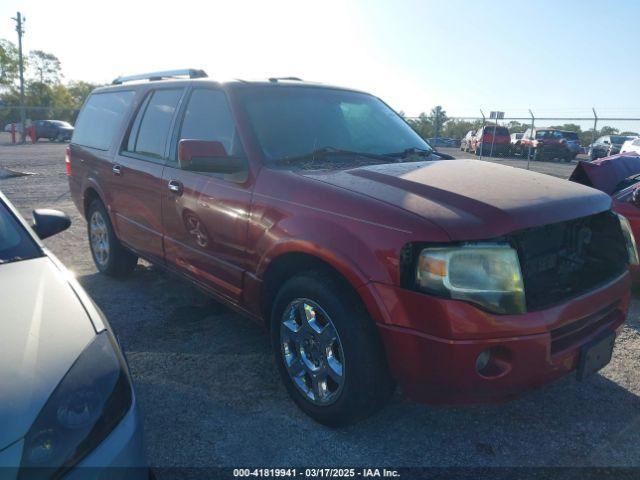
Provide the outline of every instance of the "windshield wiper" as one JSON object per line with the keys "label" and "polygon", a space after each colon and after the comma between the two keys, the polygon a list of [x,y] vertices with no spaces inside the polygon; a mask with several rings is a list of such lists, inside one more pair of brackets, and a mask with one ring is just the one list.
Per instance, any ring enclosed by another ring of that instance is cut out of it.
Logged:
{"label": "windshield wiper", "polygon": [[16,257],[12,257],[5,259],[0,259],[0,264],[4,264],[11,263],[19,261],[25,260],[25,258],[18,256],[14,256]]}
{"label": "windshield wiper", "polygon": [[336,148],[334,147],[322,147],[306,154],[281,158],[276,160],[277,163],[286,164],[295,163],[299,161],[313,160],[325,158],[328,156],[333,155],[348,157],[362,157],[389,163],[389,156],[365,152],[360,152]]}
{"label": "windshield wiper", "polygon": [[399,152],[390,153],[384,154],[387,156],[397,158],[405,158],[409,156],[414,155],[422,157],[431,157],[435,153],[434,150],[428,149],[424,149],[415,147],[411,147]]}

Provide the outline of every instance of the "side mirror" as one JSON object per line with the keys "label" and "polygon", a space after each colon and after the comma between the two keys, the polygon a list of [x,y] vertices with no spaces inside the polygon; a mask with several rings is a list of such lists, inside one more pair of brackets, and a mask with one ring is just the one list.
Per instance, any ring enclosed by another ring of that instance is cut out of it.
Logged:
{"label": "side mirror", "polygon": [[632,194],[631,201],[636,207],[640,207],[640,187],[634,190]]}
{"label": "side mirror", "polygon": [[227,153],[225,148],[221,142],[184,139],[179,141],[178,152],[178,162],[181,169],[199,172],[225,173],[229,174],[239,172],[244,168],[244,164],[238,158],[230,157]]}
{"label": "side mirror", "polygon": [[70,218],[64,213],[60,211],[51,209],[37,209],[33,211],[34,223],[32,227],[40,239],[44,239],[61,232],[69,228],[71,224]]}
{"label": "side mirror", "polygon": [[605,140],[602,142],[606,145],[608,145],[611,143],[607,140]]}

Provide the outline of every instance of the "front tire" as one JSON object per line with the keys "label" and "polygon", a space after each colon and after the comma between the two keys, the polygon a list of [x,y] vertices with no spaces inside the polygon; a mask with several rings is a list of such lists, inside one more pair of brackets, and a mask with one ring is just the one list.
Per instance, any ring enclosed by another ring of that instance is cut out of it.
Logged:
{"label": "front tire", "polygon": [[121,278],[128,276],[136,266],[138,257],[124,248],[116,237],[106,209],[100,200],[95,200],[90,204],[87,214],[87,223],[88,235],[92,257],[97,268],[100,272],[110,276]]}
{"label": "front tire", "polygon": [[388,401],[394,389],[394,384],[389,374],[382,348],[373,323],[355,295],[333,276],[322,271],[309,271],[293,277],[282,286],[274,302],[271,317],[271,338],[278,369],[289,394],[300,409],[319,423],[330,426],[340,426],[349,424],[371,415]]}

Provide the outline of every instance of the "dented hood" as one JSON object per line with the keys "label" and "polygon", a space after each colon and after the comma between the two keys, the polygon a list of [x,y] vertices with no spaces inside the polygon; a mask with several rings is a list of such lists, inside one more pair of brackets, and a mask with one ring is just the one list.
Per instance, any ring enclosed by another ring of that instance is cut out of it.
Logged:
{"label": "dented hood", "polygon": [[429,220],[444,229],[453,240],[467,240],[488,239],[526,228],[564,221],[604,211],[610,208],[611,202],[610,198],[597,190],[551,176],[497,164],[470,159],[466,160],[447,160],[377,165],[331,172],[300,172],[305,176],[356,192],[395,206]]}
{"label": "dented hood", "polygon": [[634,152],[597,159],[592,162],[580,161],[573,172],[569,179],[572,181],[598,189],[610,195],[614,193],[617,185],[622,181],[629,177],[640,173],[640,155]]}

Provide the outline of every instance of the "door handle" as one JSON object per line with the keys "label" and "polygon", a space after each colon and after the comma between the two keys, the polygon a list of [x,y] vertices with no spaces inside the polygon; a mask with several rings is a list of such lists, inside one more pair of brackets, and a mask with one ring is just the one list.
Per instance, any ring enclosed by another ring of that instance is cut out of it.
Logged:
{"label": "door handle", "polygon": [[122,172],[121,167],[120,165],[114,165],[113,164],[112,169],[113,174],[117,175],[121,175]]}
{"label": "door handle", "polygon": [[172,180],[168,182],[168,189],[173,193],[177,195],[182,195],[183,191],[183,185],[180,181],[174,180]]}

